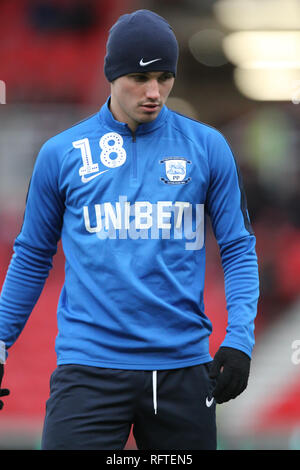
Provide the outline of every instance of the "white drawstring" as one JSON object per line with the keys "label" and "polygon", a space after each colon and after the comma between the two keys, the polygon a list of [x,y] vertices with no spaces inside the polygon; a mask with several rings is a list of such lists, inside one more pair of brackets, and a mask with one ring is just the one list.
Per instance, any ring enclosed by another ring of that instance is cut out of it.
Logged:
{"label": "white drawstring", "polygon": [[157,371],[153,371],[152,376],[153,394],[153,405],[155,414],[157,414]]}

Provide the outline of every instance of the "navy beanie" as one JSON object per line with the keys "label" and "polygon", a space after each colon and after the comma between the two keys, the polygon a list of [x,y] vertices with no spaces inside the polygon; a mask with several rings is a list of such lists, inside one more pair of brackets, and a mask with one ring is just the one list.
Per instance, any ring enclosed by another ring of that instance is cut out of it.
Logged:
{"label": "navy beanie", "polygon": [[106,54],[104,64],[104,73],[109,82],[121,76],[132,73],[138,72],[161,71],[171,72],[176,75],[178,56],[178,44],[174,33],[171,27],[165,19],[155,13],[148,10],[138,10],[133,13],[122,15],[112,27],[111,27],[106,47]]}

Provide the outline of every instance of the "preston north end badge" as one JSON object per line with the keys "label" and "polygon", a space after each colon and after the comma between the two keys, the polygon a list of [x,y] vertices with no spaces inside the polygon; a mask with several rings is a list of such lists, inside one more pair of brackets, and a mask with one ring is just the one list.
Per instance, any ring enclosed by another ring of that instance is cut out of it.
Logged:
{"label": "preston north end badge", "polygon": [[161,164],[165,164],[165,171],[166,177],[161,177],[161,181],[167,184],[184,184],[188,183],[191,179],[191,177],[187,177],[187,165],[192,162],[183,157],[167,157],[160,161]]}

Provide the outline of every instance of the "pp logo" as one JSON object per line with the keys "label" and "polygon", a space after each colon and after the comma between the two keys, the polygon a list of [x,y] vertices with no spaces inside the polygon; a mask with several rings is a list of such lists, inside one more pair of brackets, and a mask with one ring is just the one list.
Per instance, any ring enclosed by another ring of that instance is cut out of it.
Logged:
{"label": "pp logo", "polygon": [[167,157],[160,161],[160,163],[165,164],[165,173],[167,178],[161,176],[161,181],[167,184],[184,184],[188,183],[191,179],[190,177],[186,177],[187,175],[187,164],[191,164],[191,161],[186,159],[183,157]]}
{"label": "pp logo", "polygon": [[6,104],[6,85],[4,81],[0,80],[0,104]]}

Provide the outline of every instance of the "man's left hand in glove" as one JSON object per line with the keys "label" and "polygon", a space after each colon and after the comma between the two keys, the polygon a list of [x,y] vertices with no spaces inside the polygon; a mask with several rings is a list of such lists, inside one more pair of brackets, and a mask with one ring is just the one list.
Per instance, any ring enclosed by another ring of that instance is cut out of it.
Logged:
{"label": "man's left hand in glove", "polygon": [[247,388],[251,360],[249,356],[243,352],[237,349],[229,347],[220,347],[220,348],[215,355],[211,365],[209,376],[211,380],[215,381],[215,387],[212,393],[215,399],[216,403],[220,404],[235,398],[243,392]]}

